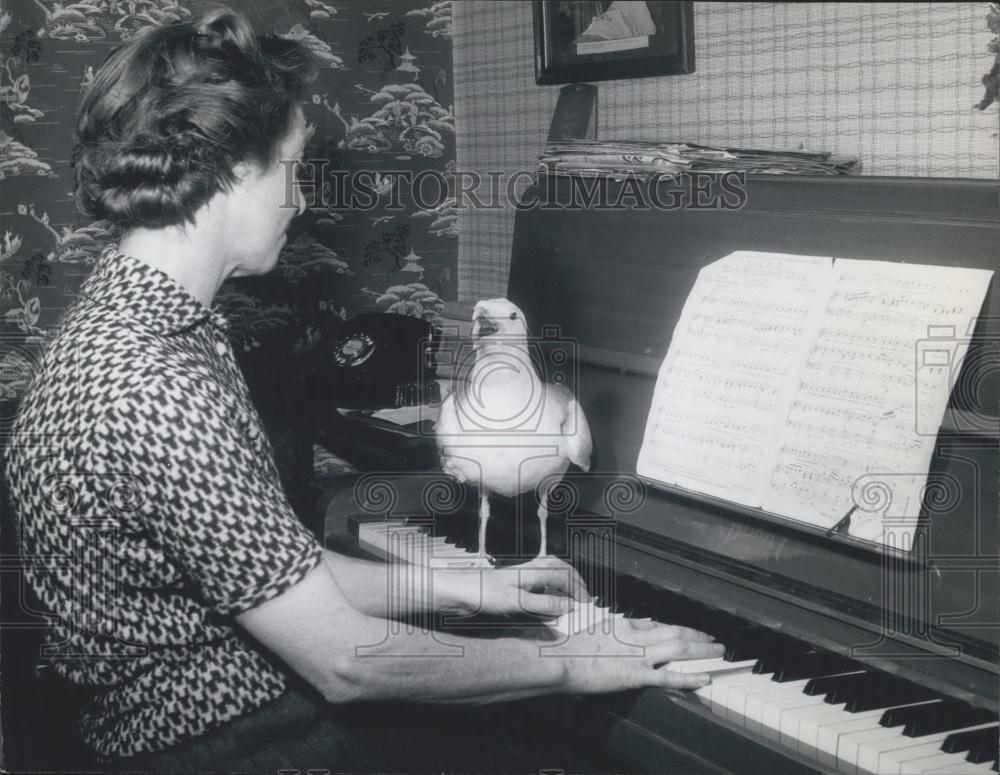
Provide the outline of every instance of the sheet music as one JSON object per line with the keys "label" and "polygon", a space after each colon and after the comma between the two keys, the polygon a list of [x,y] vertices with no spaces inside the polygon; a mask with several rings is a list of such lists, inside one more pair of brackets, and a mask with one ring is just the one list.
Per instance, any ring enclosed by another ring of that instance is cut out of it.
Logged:
{"label": "sheet music", "polygon": [[637,470],[642,476],[730,500],[759,505],[770,464],[776,451],[771,444],[777,406],[787,403],[791,369],[804,358],[804,347],[817,325],[822,301],[828,294],[832,258],[737,251],[702,269],[683,309],[657,381]]}
{"label": "sheet music", "polygon": [[[833,526],[853,507],[851,535],[909,548],[939,427],[965,350],[960,341],[972,330],[993,272],[982,270],[739,251],[703,268],[686,302],[657,381],[637,468],[639,475],[826,528]],[[928,365],[923,354],[928,340],[934,353],[946,352],[947,365]]]}
{"label": "sheet music", "polygon": [[827,527],[835,524],[856,504],[858,508],[851,518],[851,535],[882,542],[884,529],[892,531],[892,540],[908,545],[919,511],[937,434],[950,395],[951,383],[939,373],[930,376],[920,364],[921,342],[939,326],[957,334],[943,345],[953,351],[948,374],[957,374],[965,349],[959,343],[979,313],[992,273],[988,271],[876,261],[835,260],[832,289],[825,306],[822,325],[799,372],[797,393],[782,421],[780,448],[762,504],[764,510]]}

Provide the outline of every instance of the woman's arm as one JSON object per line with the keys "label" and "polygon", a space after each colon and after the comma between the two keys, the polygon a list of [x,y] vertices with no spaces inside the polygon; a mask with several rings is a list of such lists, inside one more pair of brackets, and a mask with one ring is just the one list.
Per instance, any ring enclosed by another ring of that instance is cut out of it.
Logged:
{"label": "woman's arm", "polygon": [[675,659],[717,657],[723,649],[703,634],[684,628],[655,625],[622,633],[572,636],[572,647],[561,651],[550,642],[523,640],[517,638],[477,639],[407,628],[357,611],[348,601],[326,563],[322,563],[297,584],[276,597],[236,616],[238,623],[320,691],[331,703],[364,700],[396,700],[480,703],[516,699],[551,692],[584,693],[614,691],[645,686],[691,688],[706,684],[709,676],[676,674],[661,666]]}
{"label": "woman's arm", "polygon": [[369,561],[350,557],[326,550],[323,558],[349,603],[362,612],[377,617],[431,611],[468,614],[478,612],[499,614],[523,612],[543,616],[558,616],[569,610],[573,599],[583,601],[587,599],[586,583],[570,565],[553,556],[503,569],[441,569],[416,571],[426,583],[409,587],[407,595],[397,594],[390,606],[388,595],[390,574],[396,577],[414,577],[403,561],[393,558],[382,561]]}

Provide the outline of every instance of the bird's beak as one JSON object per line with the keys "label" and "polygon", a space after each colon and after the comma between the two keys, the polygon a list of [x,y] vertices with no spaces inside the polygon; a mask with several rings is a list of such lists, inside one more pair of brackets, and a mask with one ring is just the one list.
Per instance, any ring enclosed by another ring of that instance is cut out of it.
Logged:
{"label": "bird's beak", "polygon": [[486,313],[478,312],[473,322],[472,337],[478,339],[497,333],[499,329],[492,319]]}

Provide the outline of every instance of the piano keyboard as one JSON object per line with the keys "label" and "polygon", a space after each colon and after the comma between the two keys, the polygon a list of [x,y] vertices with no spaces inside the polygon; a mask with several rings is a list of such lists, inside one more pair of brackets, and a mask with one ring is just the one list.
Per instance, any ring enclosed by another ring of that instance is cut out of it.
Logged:
{"label": "piano keyboard", "polygon": [[[710,673],[713,683],[691,693],[716,716],[812,763],[817,769],[843,773],[887,773],[935,775],[998,772],[998,714],[939,696],[907,681],[871,670],[844,657],[814,649],[808,644],[626,576],[619,578],[617,600],[639,601],[624,609],[598,597],[560,618],[553,626],[565,634],[625,617],[658,619],[703,630],[727,645],[726,655],[717,659],[684,661],[671,664],[672,671]],[[457,543],[420,526],[369,522],[359,525],[359,545],[433,568],[492,567],[458,539]]]}

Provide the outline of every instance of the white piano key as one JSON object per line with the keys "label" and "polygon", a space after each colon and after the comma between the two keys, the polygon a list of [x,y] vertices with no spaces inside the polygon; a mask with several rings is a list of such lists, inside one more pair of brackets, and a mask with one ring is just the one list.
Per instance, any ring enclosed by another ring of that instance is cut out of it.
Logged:
{"label": "white piano key", "polygon": [[966,761],[958,762],[953,765],[944,767],[936,771],[935,775],[977,775],[980,773],[992,773],[992,762],[974,763]]}
{"label": "white piano key", "polygon": [[746,672],[754,666],[757,660],[748,660],[737,662],[727,662],[722,657],[705,659],[683,660],[671,664],[670,670],[687,674],[694,673],[707,673],[713,676],[733,672]]}
{"label": "white piano key", "polygon": [[819,750],[821,743],[820,732],[827,730],[823,738],[829,748],[831,739],[834,753],[835,752],[836,736],[841,730],[839,725],[855,723],[859,721],[866,721],[874,715],[875,711],[869,711],[859,719],[860,714],[845,711],[846,703],[835,705],[830,705],[831,711],[825,714],[804,717],[800,722],[798,747],[800,752],[815,758],[819,758]]}
{"label": "white piano key", "polygon": [[909,762],[925,759],[941,753],[940,746],[944,738],[940,737],[936,742],[920,742],[914,745],[891,750],[880,755],[876,772],[897,775],[902,772],[902,767]]}
{"label": "white piano key", "polygon": [[711,706],[711,692],[712,682],[706,685],[692,691],[692,694],[697,697],[704,705]]}
{"label": "white piano key", "polygon": [[746,681],[751,674],[749,666],[745,671],[725,673],[712,679],[712,683],[698,690],[697,694],[708,703],[713,713],[726,716],[728,707],[726,703],[730,688],[735,682]]}
{"label": "white piano key", "polygon": [[[896,749],[913,743],[914,738],[908,738],[902,734],[902,725],[887,728],[880,725],[874,730],[849,735],[842,739],[838,753],[838,760],[846,760],[851,769],[843,769],[844,772],[879,772],[878,756],[880,752]],[[931,700],[912,703],[911,707],[935,703],[939,700]]]}
{"label": "white piano key", "polygon": [[901,727],[886,728],[895,735],[887,734],[883,736],[875,736],[860,743],[856,763],[857,771],[861,773],[878,773],[888,768],[889,771],[898,771],[898,763],[890,764],[886,761],[880,761],[883,754],[889,751],[897,751],[909,747],[914,747],[927,744],[921,741],[914,742],[915,738],[908,738],[902,735]]}
{"label": "white piano key", "polygon": [[[790,717],[792,711],[802,711],[808,708],[822,706],[829,709],[822,696],[809,696],[799,692],[796,696],[778,697],[768,701],[763,710],[763,715],[761,721],[761,731],[764,736],[778,743],[782,743],[782,735],[781,731],[786,717]],[[797,720],[795,726],[797,732]]]}
{"label": "white piano key", "polygon": [[762,734],[762,724],[765,707],[769,701],[789,696],[792,691],[801,696],[802,690],[807,682],[805,679],[782,684],[772,681],[767,685],[748,693],[745,704],[744,713],[745,718],[744,725],[750,730]]}
{"label": "white piano key", "polygon": [[752,694],[755,690],[759,690],[763,687],[769,688],[774,685],[771,679],[771,674],[753,674],[742,676],[743,680],[734,681],[729,686],[729,690],[723,703],[726,709],[727,718],[742,725],[746,716],[746,702],[748,695]]}
{"label": "white piano key", "polygon": [[713,712],[727,717],[730,706],[729,695],[734,688],[746,684],[760,683],[760,676],[752,673],[751,668],[745,671],[724,674],[713,680],[711,698]]}
{"label": "white piano key", "polygon": [[940,752],[938,754],[922,759],[912,760],[903,764],[900,775],[940,775],[945,772],[954,773],[981,773],[990,771],[992,762],[977,764],[965,761],[965,752],[952,754]]}
{"label": "white piano key", "polygon": [[873,743],[883,742],[887,740],[898,740],[901,735],[898,728],[879,727],[844,735],[838,740],[837,759],[838,771],[846,773],[854,773],[858,772],[861,748],[865,745]]}
{"label": "white piano key", "polygon": [[911,738],[901,737],[901,741],[906,741],[896,748],[880,752],[877,767],[877,772],[901,773],[904,766],[911,762],[917,761],[941,753],[941,746],[946,738],[955,732],[977,730],[991,725],[987,723],[959,729],[947,730],[923,736]]}
{"label": "white piano key", "polygon": [[898,725],[890,728],[897,736],[868,742],[862,745],[859,753],[858,766],[859,770],[866,772],[878,772],[888,766],[892,772],[898,770],[898,762],[888,763],[887,755],[905,755],[905,750],[925,746],[932,742],[937,748],[944,739],[952,731],[946,731],[918,737],[907,737],[902,734],[903,725]]}
{"label": "white piano key", "polygon": [[850,733],[878,728],[878,721],[882,714],[882,709],[855,713],[843,712],[841,719],[819,726],[816,737],[816,755],[819,762],[836,769],[837,756],[839,743],[842,736]]}
{"label": "white piano key", "polygon": [[462,549],[447,541],[446,537],[433,535],[414,525],[370,523],[361,526],[359,530],[359,543],[367,544],[387,554],[417,565],[424,565],[436,569],[488,569],[492,567],[489,561],[468,550]]}
{"label": "white piano key", "polygon": [[834,712],[838,707],[842,708],[846,706],[846,702],[839,705],[832,705],[826,703],[823,695],[802,695],[808,699],[817,700],[816,704],[810,703],[801,707],[793,707],[782,715],[779,739],[781,744],[793,749],[797,749],[801,738],[799,727],[802,720],[821,715],[828,715]]}

